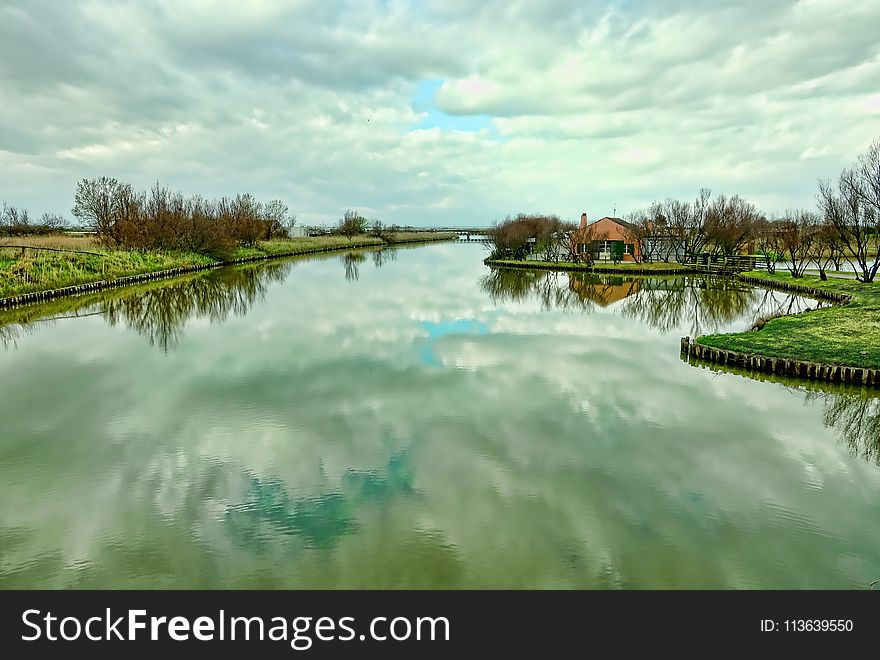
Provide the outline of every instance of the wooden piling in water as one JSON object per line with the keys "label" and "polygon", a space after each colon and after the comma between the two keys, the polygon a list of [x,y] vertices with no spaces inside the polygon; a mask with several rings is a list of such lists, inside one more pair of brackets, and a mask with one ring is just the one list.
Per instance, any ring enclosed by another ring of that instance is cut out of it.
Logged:
{"label": "wooden piling in water", "polygon": [[702,345],[686,336],[681,338],[680,351],[684,357],[693,357],[706,362],[729,366],[735,366],[743,369],[790,377],[872,387],[880,387],[880,370],[876,369],[841,365],[831,365],[790,358],[781,358],[744,353]]}

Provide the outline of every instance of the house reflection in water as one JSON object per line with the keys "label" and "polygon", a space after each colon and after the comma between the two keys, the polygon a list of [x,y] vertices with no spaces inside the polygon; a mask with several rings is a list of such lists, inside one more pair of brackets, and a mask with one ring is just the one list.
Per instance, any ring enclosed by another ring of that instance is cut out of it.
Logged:
{"label": "house reflection in water", "polygon": [[589,311],[596,308],[612,308],[625,317],[637,319],[663,333],[679,332],[693,336],[714,332],[746,330],[756,319],[772,315],[794,313],[818,306],[818,302],[796,295],[757,289],[734,279],[711,275],[692,275],[669,277],[642,277],[512,269],[493,269],[482,281],[483,289],[495,303],[524,301],[532,297],[538,299],[544,309]]}
{"label": "house reflection in water", "polygon": [[646,280],[620,277],[600,277],[581,274],[569,274],[568,286],[570,290],[583,300],[588,300],[601,306],[606,307],[638,292]]}

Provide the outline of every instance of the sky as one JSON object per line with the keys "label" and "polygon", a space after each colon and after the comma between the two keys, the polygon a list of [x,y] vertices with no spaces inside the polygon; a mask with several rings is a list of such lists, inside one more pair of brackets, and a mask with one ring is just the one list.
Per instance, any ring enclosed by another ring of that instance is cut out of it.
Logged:
{"label": "sky", "polygon": [[36,212],[70,213],[76,180],[108,174],[144,189],[157,180],[186,193],[215,197],[243,192],[287,202],[301,224],[330,224],[349,208],[384,222],[420,226],[484,226],[517,212],[553,212],[567,219],[621,215],[670,196],[692,199],[701,187],[747,197],[768,213],[814,205],[818,179],[834,176],[880,136],[880,3],[875,0],[745,0],[737,3],[672,0],[568,1],[472,0],[0,0],[0,200]]}

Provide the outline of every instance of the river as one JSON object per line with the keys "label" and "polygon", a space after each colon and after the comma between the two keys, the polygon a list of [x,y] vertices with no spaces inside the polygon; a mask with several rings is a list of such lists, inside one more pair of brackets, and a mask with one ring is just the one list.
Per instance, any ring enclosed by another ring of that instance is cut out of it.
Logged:
{"label": "river", "polygon": [[681,336],[748,328],[759,315],[815,307],[816,302],[713,278],[631,278],[489,270],[480,244],[446,243],[248,265],[0,313],[0,588],[863,588],[880,577],[880,405],[860,390],[764,380],[685,362],[678,353]]}

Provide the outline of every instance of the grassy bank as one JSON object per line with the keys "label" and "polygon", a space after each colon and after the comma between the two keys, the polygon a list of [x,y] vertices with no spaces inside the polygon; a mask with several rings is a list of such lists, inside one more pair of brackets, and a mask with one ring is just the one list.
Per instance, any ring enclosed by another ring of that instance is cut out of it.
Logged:
{"label": "grassy bank", "polygon": [[[158,272],[176,268],[225,263],[204,255],[192,252],[116,250],[102,248],[92,236],[66,236],[28,237],[0,239],[0,299],[30,293],[113,280],[124,277]],[[306,254],[317,251],[350,249],[354,247],[375,246],[450,239],[456,235],[425,232],[406,232],[380,238],[366,235],[349,238],[337,236],[285,239],[259,242],[256,246],[238,248],[231,259],[254,258],[269,258],[283,255]]]}
{"label": "grassy bank", "polygon": [[803,313],[775,318],[768,321],[761,330],[730,334],[709,335],[698,338],[698,343],[717,348],[777,358],[788,358],[827,364],[880,369],[880,284],[861,284],[853,280],[839,279],[820,280],[816,275],[796,279],[785,273],[778,272],[772,275],[762,271],[743,273],[759,279],[770,287],[791,285],[810,287],[819,291],[848,295],[851,299],[849,303]]}
{"label": "grassy bank", "polygon": [[648,274],[672,274],[679,273],[684,274],[693,272],[692,268],[678,263],[666,262],[626,263],[596,263],[592,265],[562,261],[558,262],[548,261],[499,259],[486,260],[486,264],[491,266],[515,268],[523,268],[539,270],[560,270],[605,273],[641,275]]}

